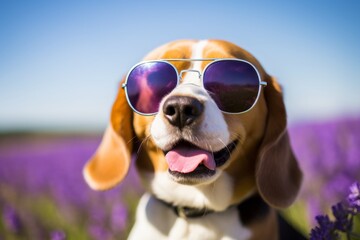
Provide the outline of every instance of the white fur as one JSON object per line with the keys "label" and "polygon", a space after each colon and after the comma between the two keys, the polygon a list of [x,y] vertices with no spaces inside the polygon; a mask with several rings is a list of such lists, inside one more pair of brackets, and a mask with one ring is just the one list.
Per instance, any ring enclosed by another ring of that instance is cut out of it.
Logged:
{"label": "white fur", "polygon": [[176,216],[172,209],[160,202],[156,199],[148,194],[145,194],[140,201],[138,206],[136,218],[137,220],[129,236],[130,240],[146,239],[151,240],[163,240],[167,239],[176,240],[180,239],[195,240],[201,239],[228,240],[232,239],[245,240],[251,238],[251,232],[242,225],[239,219],[238,213],[235,207],[232,207],[223,212],[209,214],[200,218],[191,218],[187,219]]}
{"label": "white fur", "polygon": [[[168,150],[178,139],[182,138],[197,145],[202,148],[211,151],[217,151],[225,147],[230,141],[230,134],[222,113],[218,108],[215,102],[211,98],[207,92],[203,87],[197,75],[189,73],[185,76],[180,85],[176,88],[165,98],[161,102],[159,109],[162,109],[163,104],[168,97],[176,95],[184,95],[196,98],[205,104],[205,108],[204,117],[204,121],[202,121],[201,125],[191,131],[187,131],[181,132],[169,125],[166,120],[161,111],[156,116],[151,126],[151,135],[156,145],[163,150]],[[201,41],[194,45],[191,58],[196,59],[202,58],[202,53],[208,41]],[[194,61],[189,69],[201,70],[201,61]]]}
{"label": "white fur", "polygon": [[225,173],[218,169],[213,181],[196,185],[184,185],[171,180],[167,172],[156,173],[151,183],[150,188],[153,193],[158,197],[168,202],[172,202],[176,205],[193,207],[198,208],[207,208],[219,211],[223,211],[231,204],[231,200],[233,189],[233,185],[230,177]]}
{"label": "white fur", "polygon": [[[204,41],[200,41],[197,43],[192,47],[192,54],[191,58],[194,59],[199,59],[203,58],[203,52],[205,47],[208,42],[207,40],[202,40]],[[182,83],[194,84],[195,85],[202,86],[201,79],[197,76],[199,75],[188,73],[190,74],[186,74],[182,79]],[[201,67],[203,62],[201,61],[193,61],[189,69],[199,71],[201,74]]]}

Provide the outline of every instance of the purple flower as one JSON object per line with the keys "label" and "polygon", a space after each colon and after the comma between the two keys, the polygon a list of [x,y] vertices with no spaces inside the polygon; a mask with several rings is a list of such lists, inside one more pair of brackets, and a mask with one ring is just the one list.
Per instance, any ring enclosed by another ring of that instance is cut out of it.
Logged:
{"label": "purple flower", "polygon": [[[331,221],[327,215],[320,215],[316,217],[318,224],[316,227],[311,230],[310,237],[311,240],[320,239],[330,240],[335,239],[339,239],[340,237],[338,233],[340,231],[346,234],[348,240],[352,239],[351,236],[358,236],[357,233],[353,232],[353,219],[358,216],[360,205],[360,185],[357,181],[350,186],[350,194],[348,195],[348,199],[349,205],[340,202],[332,206],[332,212],[335,218],[335,221]],[[356,230],[356,224],[355,226],[355,232]]]}
{"label": "purple flower", "polygon": [[16,213],[15,209],[10,206],[5,206],[3,209],[3,213],[2,215],[4,224],[9,231],[17,233],[20,232],[21,228],[21,224],[22,225],[18,214]]}
{"label": "purple flower", "polygon": [[335,228],[343,232],[346,232],[351,231],[352,227],[352,223],[349,210],[345,208],[344,207],[344,206],[341,202],[333,206],[332,207],[332,212],[335,218]]}
{"label": "purple flower", "polygon": [[117,203],[113,208],[111,214],[111,225],[113,232],[120,232],[124,230],[126,228],[127,224],[128,216],[128,212],[124,205],[120,203]]}
{"label": "purple flower", "polygon": [[350,207],[355,208],[353,209],[357,212],[360,212],[360,183],[358,182],[354,182],[350,187],[350,194],[348,196],[348,200]]}
{"label": "purple flower", "polygon": [[335,226],[334,222],[330,221],[329,217],[326,215],[320,215],[315,217],[317,221],[319,226],[316,227],[311,230],[310,236],[310,240],[334,240],[339,239],[339,235],[336,233],[334,228]]}
{"label": "purple flower", "polygon": [[93,240],[106,240],[110,238],[111,237],[111,233],[105,227],[100,224],[93,224],[89,226],[88,231]]}
{"label": "purple flower", "polygon": [[52,232],[51,231],[50,238],[52,240],[64,240],[66,239],[66,235],[65,234],[63,231],[56,230]]}

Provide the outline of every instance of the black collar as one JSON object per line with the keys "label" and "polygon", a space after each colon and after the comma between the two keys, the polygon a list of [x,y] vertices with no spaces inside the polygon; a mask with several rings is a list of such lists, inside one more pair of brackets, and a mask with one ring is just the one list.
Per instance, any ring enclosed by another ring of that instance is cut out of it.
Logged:
{"label": "black collar", "polygon": [[[270,211],[270,207],[265,203],[259,195],[255,195],[236,205],[235,205],[239,213],[239,216],[243,224],[247,224],[253,221],[263,217],[267,215]],[[195,208],[183,206],[176,206],[170,203],[164,201],[160,199],[157,199],[161,202],[173,210],[175,214],[179,217],[186,218],[197,218],[205,216],[212,213],[215,213],[216,211],[210,209],[204,208]]]}

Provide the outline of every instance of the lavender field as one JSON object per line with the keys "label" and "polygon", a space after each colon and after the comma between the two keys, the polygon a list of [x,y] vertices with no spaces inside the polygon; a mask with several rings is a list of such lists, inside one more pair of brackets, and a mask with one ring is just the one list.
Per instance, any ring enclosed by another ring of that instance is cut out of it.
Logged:
{"label": "lavender field", "polygon": [[[81,172],[84,164],[93,153],[100,142],[102,136],[84,135],[57,135],[31,134],[21,135],[0,135],[0,239],[50,239],[54,240],[69,239],[97,239],[106,240],[125,238],[133,222],[134,211],[139,197],[143,191],[141,187],[135,171],[131,171],[123,184],[110,191],[98,192],[90,190],[83,180]],[[315,215],[329,211],[330,206],[343,199],[347,194],[349,185],[356,180],[360,181],[360,118],[352,118],[316,123],[308,123],[291,126],[289,130],[293,147],[305,175],[304,182],[299,199],[295,206],[286,213],[293,222],[306,233],[315,224],[314,219]]]}
{"label": "lavender field", "polygon": [[131,171],[124,184],[112,190],[104,192],[96,192],[89,189],[82,177],[82,167],[92,154],[100,142],[102,136],[57,136],[27,135],[25,136],[3,136],[0,141],[0,239],[50,239],[54,240],[67,239],[124,239],[133,220],[134,211],[137,200],[142,192],[135,171]]}

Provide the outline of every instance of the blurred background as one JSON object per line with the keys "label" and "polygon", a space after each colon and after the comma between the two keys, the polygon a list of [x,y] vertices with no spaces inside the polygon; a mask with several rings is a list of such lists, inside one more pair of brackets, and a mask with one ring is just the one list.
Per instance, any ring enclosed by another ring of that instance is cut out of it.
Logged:
{"label": "blurred background", "polygon": [[292,144],[305,174],[304,184],[299,200],[289,212],[297,228],[306,233],[314,224],[314,216],[327,210],[329,206],[345,198],[350,184],[356,180],[360,180],[360,45],[360,4],[356,1],[286,1],[168,1],[20,1],[0,0],[0,239],[124,239],[133,221],[134,207],[142,190],[135,172],[131,172],[124,184],[106,192],[93,192],[85,184],[81,175],[82,166],[96,149],[108,121],[110,109],[121,77],[149,51],[166,42],[179,39],[207,39],[211,38],[228,40],[248,50],[259,60],[269,74],[275,76],[284,88]]}

